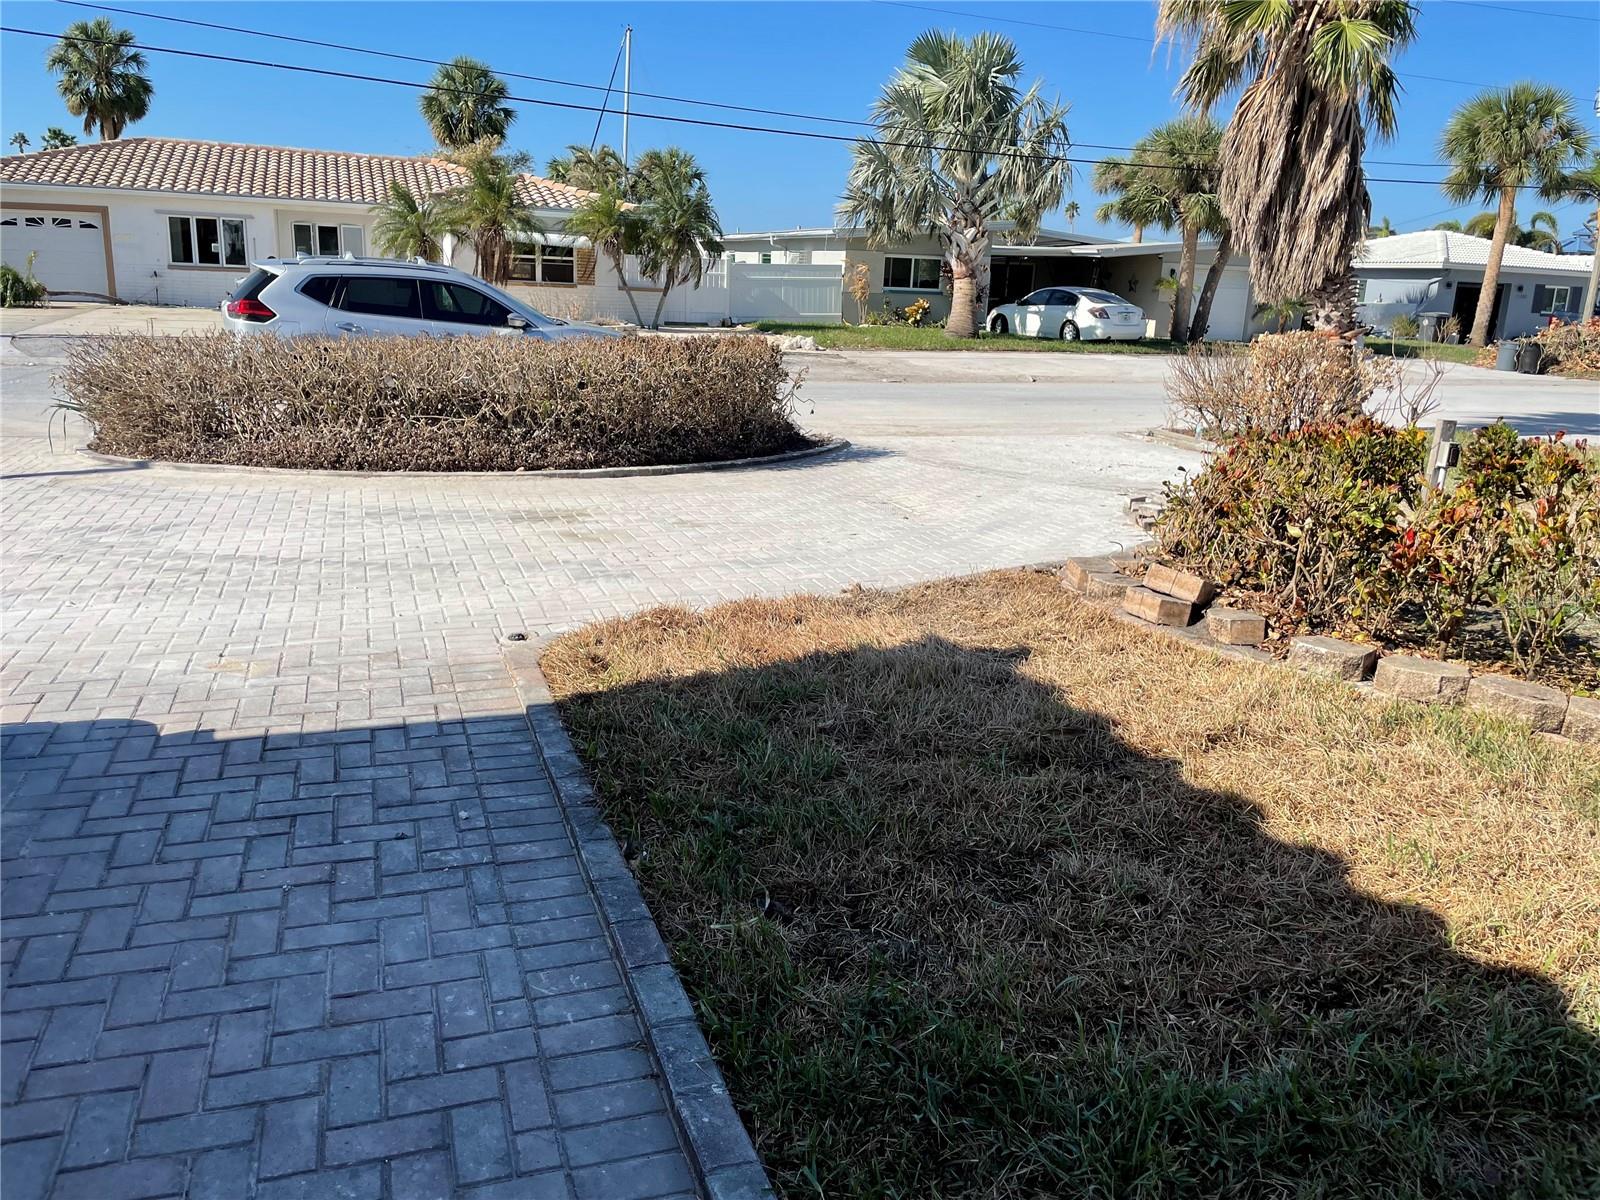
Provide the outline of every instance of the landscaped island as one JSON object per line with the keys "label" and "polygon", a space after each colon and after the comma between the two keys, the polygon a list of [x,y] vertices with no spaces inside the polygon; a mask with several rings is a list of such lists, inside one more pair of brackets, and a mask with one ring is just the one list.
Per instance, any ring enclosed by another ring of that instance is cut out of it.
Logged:
{"label": "landscaped island", "polygon": [[792,420],[793,386],[777,349],[758,337],[579,339],[548,343],[529,338],[238,339],[221,333],[202,337],[113,336],[73,346],[62,379],[68,399],[62,404],[93,424],[92,451],[132,458],[296,468],[436,471],[573,469],[709,462],[775,454],[814,445]]}
{"label": "landscaped island", "polygon": [[1047,573],[1007,572],[889,592],[727,604],[699,614],[672,607],[592,626],[555,642],[542,663],[615,832],[640,850],[639,880],[773,1180],[785,1196],[1380,1196],[1581,1194],[1600,1163],[1600,966],[1595,957],[1600,758],[1479,712],[1357,700],[1342,685],[1182,647],[1065,594]]}

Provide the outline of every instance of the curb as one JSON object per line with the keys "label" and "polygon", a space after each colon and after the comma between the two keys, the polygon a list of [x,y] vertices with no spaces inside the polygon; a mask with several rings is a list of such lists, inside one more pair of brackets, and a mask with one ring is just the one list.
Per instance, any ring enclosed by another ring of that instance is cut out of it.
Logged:
{"label": "curb", "polygon": [[501,638],[500,652],[520,697],[526,719],[555,790],[584,878],[604,918],[613,954],[641,1021],[646,1049],[658,1072],[686,1153],[707,1200],[772,1200],[773,1190],[695,1017],[693,1006],[671,962],[669,954],[615,838],[600,813],[586,772],[563,726],[537,659],[550,638],[515,642]]}
{"label": "curb", "polygon": [[1144,436],[1149,440],[1181,449],[1202,453],[1215,453],[1221,450],[1222,446],[1210,440],[1176,430],[1160,427],[1147,430]]}
{"label": "curb", "polygon": [[485,478],[504,480],[553,478],[562,479],[596,479],[664,476],[772,466],[814,458],[851,448],[849,440],[835,438],[815,445],[771,455],[696,463],[574,469],[556,469],[525,471],[398,471],[291,468],[219,463],[197,463],[144,459],[104,454],[86,449],[75,451],[79,456],[101,464],[165,469],[195,473],[229,472],[276,477],[322,477],[356,479],[414,478],[420,479]]}

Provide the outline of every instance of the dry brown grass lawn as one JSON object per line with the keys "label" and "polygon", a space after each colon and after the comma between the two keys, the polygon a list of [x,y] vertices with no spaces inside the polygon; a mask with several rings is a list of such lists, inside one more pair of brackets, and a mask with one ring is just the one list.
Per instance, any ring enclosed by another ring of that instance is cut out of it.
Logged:
{"label": "dry brown grass lawn", "polygon": [[764,1156],[787,1195],[1574,1195],[1600,1182],[1600,754],[1549,742],[1477,714],[1364,701],[1334,685],[1177,646],[1065,596],[1048,575],[1011,571],[888,593],[730,603],[700,614],[670,608],[593,626],[555,642],[543,665],[597,781],[609,821],[644,849],[640,878]]}

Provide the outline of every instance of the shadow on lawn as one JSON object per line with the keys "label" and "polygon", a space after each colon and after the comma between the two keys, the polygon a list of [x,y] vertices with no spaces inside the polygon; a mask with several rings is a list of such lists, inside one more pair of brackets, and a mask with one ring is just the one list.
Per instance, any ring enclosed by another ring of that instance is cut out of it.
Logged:
{"label": "shadow on lawn", "polygon": [[[1426,910],[1362,895],[1336,855],[1273,838],[1246,797],[1190,786],[1177,763],[1134,750],[1103,715],[1073,707],[1017,670],[1027,651],[980,651],[932,637],[888,650],[868,648],[570,696],[562,713],[595,774],[609,822],[645,850],[641,880],[740,1106],[781,1189],[791,1195],[1031,1196],[1580,1194],[1600,1173],[1600,1043],[1568,1017],[1562,991],[1538,975],[1489,968],[1451,950],[1445,925]],[[608,646],[596,644],[590,666],[601,678]]]}

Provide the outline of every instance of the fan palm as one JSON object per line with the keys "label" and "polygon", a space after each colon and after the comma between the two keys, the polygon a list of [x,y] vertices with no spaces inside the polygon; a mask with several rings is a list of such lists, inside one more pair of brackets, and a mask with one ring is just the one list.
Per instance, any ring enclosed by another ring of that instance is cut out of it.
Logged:
{"label": "fan palm", "polygon": [[991,222],[1003,216],[1015,221],[1019,240],[1033,236],[1043,215],[1061,205],[1070,177],[1065,107],[1044,102],[1037,82],[1024,92],[1017,88],[1023,65],[1011,40],[983,32],[970,39],[930,30],[911,43],[905,63],[885,86],[872,112],[877,135],[857,140],[840,213],[843,220],[862,224],[874,244],[932,235],[941,243],[952,276],[952,300],[945,333],[956,338],[975,337],[988,289]]}
{"label": "fan palm", "polygon": [[624,263],[625,256],[638,248],[642,238],[642,222],[639,213],[625,203],[617,191],[606,189],[589,196],[565,222],[567,232],[589,239],[597,251],[606,255],[632,308],[636,325],[644,325],[638,305],[627,279]]}
{"label": "fan palm", "polygon": [[447,211],[431,198],[418,199],[406,186],[397,180],[390,180],[387,200],[369,210],[376,219],[373,228],[375,240],[380,252],[391,257],[407,259],[418,257],[437,262],[442,256],[442,245],[445,235],[451,232]]}
{"label": "fan palm", "polygon": [[1108,225],[1129,225],[1132,230],[1131,242],[1142,243],[1144,230],[1149,221],[1148,214],[1138,210],[1134,201],[1128,199],[1127,195],[1135,176],[1129,160],[1119,156],[1107,156],[1096,163],[1092,178],[1092,187],[1097,193],[1115,197],[1097,207],[1094,214],[1097,222]]}
{"label": "fan palm", "polygon": [[475,160],[469,168],[466,185],[444,197],[442,220],[450,230],[460,232],[474,248],[477,273],[489,283],[500,284],[509,280],[514,243],[520,238],[543,231],[531,208],[517,194],[517,176],[503,159],[485,156]]}
{"label": "fan palm", "polygon": [[[1208,322],[1210,301],[1228,259],[1227,225],[1221,214],[1216,192],[1221,128],[1207,116],[1189,116],[1165,123],[1135,142],[1131,159],[1119,162],[1109,171],[1096,170],[1096,189],[1116,188],[1121,193],[1111,205],[1120,215],[1163,230],[1180,229],[1182,244],[1171,334],[1173,341],[1190,341],[1192,324],[1199,327],[1201,337]],[[1199,239],[1203,234],[1224,238],[1208,275],[1202,309],[1194,310],[1193,291]]]}
{"label": "fan palm", "polygon": [[703,171],[690,153],[678,148],[648,151],[641,156],[632,178],[637,194],[643,199],[638,253],[641,273],[662,287],[650,327],[658,328],[666,300],[674,286],[687,281],[699,286],[709,258],[723,252],[722,228],[712,203]]}
{"label": "fan palm", "polygon": [[1442,231],[1464,232],[1464,228],[1462,222],[1453,219],[1438,222],[1432,229]]}
{"label": "fan palm", "polygon": [[9,144],[13,145],[19,154],[26,154],[31,141],[24,131],[17,131],[9,140]]}
{"label": "fan palm", "polygon": [[77,145],[77,138],[58,126],[49,126],[41,137],[41,149],[46,150],[64,148]]}
{"label": "fan palm", "polygon": [[503,142],[517,112],[505,103],[508,92],[506,84],[488,66],[463,55],[438,68],[428,89],[419,98],[419,108],[438,144],[446,149],[460,150],[481,142],[496,146]]}
{"label": "fan palm", "polygon": [[1561,89],[1523,81],[1506,88],[1485,91],[1459,108],[1441,133],[1440,152],[1453,165],[1442,186],[1446,195],[1457,203],[1476,198],[1499,202],[1480,294],[1468,344],[1483,346],[1494,309],[1504,249],[1514,227],[1516,194],[1521,187],[1536,186],[1547,198],[1561,195],[1569,163],[1588,152],[1591,139],[1577,118],[1573,98]]}
{"label": "fan palm", "polygon": [[102,141],[121,137],[127,126],[147,116],[154,89],[145,73],[147,65],[144,55],[134,47],[134,33],[116,29],[107,17],[71,23],[46,58],[46,69],[59,75],[58,88],[69,113],[82,118],[85,135],[97,131]]}
{"label": "fan palm", "polygon": [[1396,232],[1387,216],[1384,216],[1378,225],[1369,226],[1366,235],[1370,238],[1379,238],[1393,236]]}
{"label": "fan palm", "polygon": [[1222,141],[1218,199],[1238,245],[1249,257],[1255,291],[1264,301],[1306,296],[1318,327],[1346,332],[1354,328],[1353,254],[1369,222],[1371,206],[1361,162],[1369,131],[1380,140],[1393,136],[1398,82],[1389,60],[1415,37],[1414,8],[1404,0],[1229,0],[1161,0],[1157,26],[1162,38],[1193,45],[1193,57],[1179,85],[1188,103],[1207,112],[1238,88],[1243,89]]}

